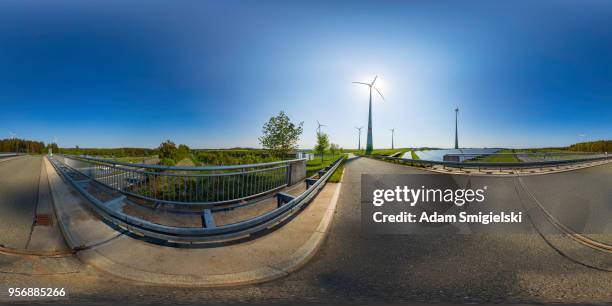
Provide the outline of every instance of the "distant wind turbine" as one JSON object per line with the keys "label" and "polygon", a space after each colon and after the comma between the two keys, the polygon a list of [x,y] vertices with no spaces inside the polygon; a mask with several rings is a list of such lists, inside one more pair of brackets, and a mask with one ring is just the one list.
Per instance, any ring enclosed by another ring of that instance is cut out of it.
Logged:
{"label": "distant wind turbine", "polygon": [[456,124],[455,131],[456,129],[455,138],[455,149],[459,149],[458,140],[458,122],[457,124],[458,117],[458,113],[459,109],[457,105],[457,108],[454,110],[456,114]]}
{"label": "distant wind turbine", "polygon": [[393,128],[389,130],[392,132],[392,149],[394,149],[394,132],[395,128]]}
{"label": "distant wind turbine", "polygon": [[321,124],[317,119],[317,126],[318,124],[317,131],[318,135],[321,131],[321,127],[324,127],[328,125]]}
{"label": "distant wind turbine", "polygon": [[363,127],[356,127],[354,128],[358,130],[359,139],[358,137],[358,150],[361,150],[360,146],[361,132],[361,131]]}
{"label": "distant wind turbine", "polygon": [[374,85],[377,79],[377,75],[375,77],[371,83],[357,82],[351,82],[357,84],[365,85],[369,87],[369,108],[368,127],[367,136],[366,155],[372,154],[371,153],[373,149],[372,130],[372,88],[373,90],[374,88],[384,101],[384,97],[380,91]]}

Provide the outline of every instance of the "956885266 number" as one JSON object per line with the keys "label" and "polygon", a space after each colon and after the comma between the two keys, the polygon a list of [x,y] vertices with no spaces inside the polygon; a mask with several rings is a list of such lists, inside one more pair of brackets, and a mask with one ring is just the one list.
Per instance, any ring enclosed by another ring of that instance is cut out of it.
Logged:
{"label": "956885266 number", "polygon": [[8,287],[7,292],[10,297],[65,297],[67,294],[65,288],[52,288],[48,287],[42,288],[30,288]]}

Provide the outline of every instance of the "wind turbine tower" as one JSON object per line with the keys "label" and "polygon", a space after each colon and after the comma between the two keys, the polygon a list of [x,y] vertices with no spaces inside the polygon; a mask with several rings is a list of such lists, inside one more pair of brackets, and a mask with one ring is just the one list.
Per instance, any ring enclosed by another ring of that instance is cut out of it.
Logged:
{"label": "wind turbine tower", "polygon": [[369,87],[369,111],[368,122],[367,139],[366,150],[365,154],[370,155],[373,149],[372,130],[372,89],[375,89],[384,101],[384,98],[382,94],[379,90],[379,89],[374,86],[375,82],[376,82],[377,76],[375,76],[375,77],[371,83],[357,82],[351,82],[357,84],[365,85]]}
{"label": "wind turbine tower", "polygon": [[360,143],[361,131],[363,127],[355,127],[358,131],[359,138],[358,139],[358,150],[361,150]]}
{"label": "wind turbine tower", "polygon": [[395,128],[389,130],[392,132],[392,149],[394,149],[394,132]]}
{"label": "wind turbine tower", "polygon": [[454,148],[457,149],[459,149],[458,142],[458,122],[457,124],[458,114],[459,109],[458,106],[455,110],[456,116],[455,137],[455,144]]}

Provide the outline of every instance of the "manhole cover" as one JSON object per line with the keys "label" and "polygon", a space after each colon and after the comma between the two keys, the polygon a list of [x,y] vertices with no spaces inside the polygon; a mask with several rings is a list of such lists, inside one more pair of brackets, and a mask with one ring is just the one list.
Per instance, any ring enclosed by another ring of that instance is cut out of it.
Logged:
{"label": "manhole cover", "polygon": [[44,226],[48,226],[52,225],[52,220],[49,214],[36,214],[36,218],[35,221],[36,225]]}

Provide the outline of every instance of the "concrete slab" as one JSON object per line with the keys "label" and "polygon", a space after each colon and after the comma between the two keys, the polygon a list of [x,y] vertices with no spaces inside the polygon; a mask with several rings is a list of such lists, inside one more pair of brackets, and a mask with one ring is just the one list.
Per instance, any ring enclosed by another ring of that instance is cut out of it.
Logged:
{"label": "concrete slab", "polygon": [[176,248],[152,244],[126,236],[122,236],[110,241],[77,253],[78,257],[85,263],[110,274],[135,281],[165,285],[216,287],[241,285],[262,282],[282,277],[304,265],[316,252],[324,240],[334,212],[341,184],[330,184],[326,185],[316,198],[299,214],[292,220],[278,229],[261,237],[244,242],[220,247],[194,248]]}
{"label": "concrete slab", "polygon": [[65,183],[57,173],[46,157],[44,160],[51,192],[54,204],[55,212],[56,217],[63,235],[68,246],[73,249],[81,249],[100,244],[113,239],[123,234],[115,230],[99,219],[93,212],[89,210],[87,200],[80,195],[75,189]]}
{"label": "concrete slab", "polygon": [[115,276],[135,281],[165,285],[219,287],[263,282],[284,276],[305,264],[316,252],[324,240],[333,216],[341,184],[327,184],[310,204],[294,218],[279,228],[258,238],[233,244],[215,247],[189,248],[178,248],[153,244],[119,233],[109,227],[88,210],[86,200],[64,183],[46,159],[48,174],[59,222],[69,245],[74,248],[80,248],[76,255],[82,262]]}

